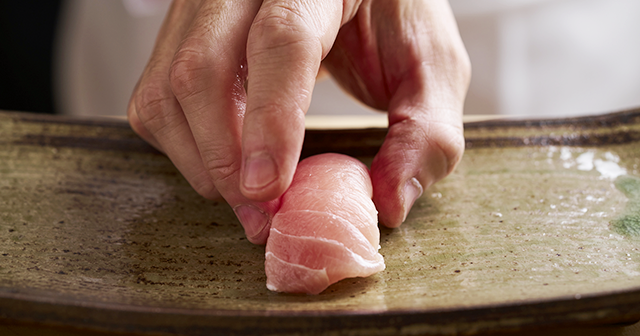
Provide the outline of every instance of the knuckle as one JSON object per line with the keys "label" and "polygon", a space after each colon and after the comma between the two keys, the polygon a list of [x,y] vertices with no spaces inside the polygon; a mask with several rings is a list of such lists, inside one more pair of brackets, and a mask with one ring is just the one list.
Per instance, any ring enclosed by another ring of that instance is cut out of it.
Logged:
{"label": "knuckle", "polygon": [[462,52],[457,55],[459,55],[458,60],[459,65],[460,63],[460,68],[464,76],[468,79],[470,79],[472,74],[472,66],[470,58],[468,54],[464,48],[463,48]]}
{"label": "knuckle", "polygon": [[313,27],[318,25],[310,21],[300,8],[295,6],[277,5],[273,5],[267,9],[258,13],[252,27],[251,36],[253,40],[258,42],[265,50],[269,50],[285,48],[299,48],[300,52],[309,51],[315,52],[320,45],[319,29]]}
{"label": "knuckle", "polygon": [[155,85],[151,84],[142,86],[137,92],[134,99],[137,113],[139,118],[144,122],[154,118],[161,110],[162,104],[167,98],[165,94]]}
{"label": "knuckle", "polygon": [[303,16],[298,7],[285,4],[275,4],[259,12],[254,22],[254,26],[269,30],[270,29],[296,29],[299,27],[299,23],[303,22]]}
{"label": "knuckle", "polygon": [[204,51],[199,47],[192,47],[190,42],[189,45],[181,47],[174,57],[169,69],[169,80],[172,91],[178,99],[182,99],[202,89],[198,83],[202,83],[199,79],[203,77],[209,63],[208,58]]}
{"label": "knuckle", "polygon": [[235,156],[222,154],[229,152],[223,149],[219,146],[211,147],[207,145],[208,149],[201,150],[201,154],[203,158],[203,162],[206,169],[212,177],[215,184],[221,183],[231,179],[239,173],[240,169],[240,161]]}
{"label": "knuckle", "polygon": [[363,2],[363,0],[345,0],[347,1],[343,1],[343,6],[342,13],[343,11],[342,23],[345,23],[353,19],[357,13]]}
{"label": "knuckle", "polygon": [[[460,83],[468,84],[471,78],[471,62],[467,52],[461,40],[457,39],[452,39],[441,43],[437,49],[444,64],[443,69],[446,69],[447,74],[455,76],[456,78],[455,82]],[[466,85],[464,91],[466,93]]]}
{"label": "knuckle", "polygon": [[446,174],[451,173],[457,165],[461,159],[465,148],[465,142],[462,128],[446,123],[438,123],[437,127],[430,127],[431,131],[427,139],[429,144],[440,151],[446,163]]}
{"label": "knuckle", "polygon": [[141,136],[146,134],[147,133],[147,129],[134,112],[128,112],[128,121],[130,126],[133,130],[136,133]]}
{"label": "knuckle", "polygon": [[132,96],[128,103],[127,112],[127,118],[128,122],[131,127],[136,133],[140,135],[145,129],[144,125],[143,125],[138,116],[135,102],[137,93],[137,89]]}
{"label": "knuckle", "polygon": [[425,159],[428,167],[434,171],[430,172],[440,179],[452,172],[459,162],[462,157],[465,146],[462,125],[458,125],[453,123],[431,120],[426,120],[423,118],[408,118],[394,125],[389,131],[389,135],[393,137],[394,143],[392,151],[401,152],[406,156],[411,156],[416,155]]}
{"label": "knuckle", "polygon": [[461,81],[468,84],[471,78],[472,68],[470,59],[466,50],[463,46],[459,46],[453,49],[450,53],[450,57],[453,61],[454,67],[457,71],[461,79]]}
{"label": "knuckle", "polygon": [[208,172],[204,171],[190,179],[190,183],[193,189],[200,195],[208,199],[214,199],[219,197],[220,195],[215,186]]}
{"label": "knuckle", "polygon": [[150,83],[141,87],[134,97],[136,113],[142,127],[143,126],[152,133],[156,133],[170,123],[171,115],[176,112],[175,107],[172,103],[174,100],[172,93],[162,87],[162,84],[154,83]]}

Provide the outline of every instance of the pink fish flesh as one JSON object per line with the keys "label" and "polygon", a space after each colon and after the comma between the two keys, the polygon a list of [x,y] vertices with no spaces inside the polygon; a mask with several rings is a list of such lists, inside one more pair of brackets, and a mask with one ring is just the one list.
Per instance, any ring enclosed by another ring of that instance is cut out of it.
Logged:
{"label": "pink fish flesh", "polygon": [[321,154],[306,159],[300,162],[290,187],[282,197],[282,206],[273,218],[267,243],[265,267],[268,289],[280,292],[318,294],[334,283],[346,278],[371,276],[385,268],[383,257],[378,253],[380,236],[377,224],[377,213],[372,199],[372,186],[367,167],[356,159],[340,154]]}

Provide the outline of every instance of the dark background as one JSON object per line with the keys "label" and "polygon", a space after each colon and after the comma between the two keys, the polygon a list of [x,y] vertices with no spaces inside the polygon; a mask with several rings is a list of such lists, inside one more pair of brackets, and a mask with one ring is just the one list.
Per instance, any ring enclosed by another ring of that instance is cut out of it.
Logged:
{"label": "dark background", "polygon": [[23,111],[45,113],[56,113],[53,92],[53,64],[54,42],[62,0],[0,0],[0,110]]}

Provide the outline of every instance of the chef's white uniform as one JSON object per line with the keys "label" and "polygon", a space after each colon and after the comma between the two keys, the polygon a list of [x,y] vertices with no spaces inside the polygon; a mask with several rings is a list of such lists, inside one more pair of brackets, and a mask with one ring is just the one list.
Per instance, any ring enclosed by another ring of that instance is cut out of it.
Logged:
{"label": "chef's white uniform", "polygon": [[[450,0],[473,65],[473,76],[465,108],[465,114],[507,114],[541,116],[581,115],[608,112],[640,105],[640,0]],[[130,0],[112,1],[90,0],[70,0],[64,12],[57,55],[57,100],[59,110],[71,115],[124,115],[131,92],[148,58],[158,30],[169,4],[169,0]],[[371,111],[347,97],[330,81],[324,81],[317,84],[309,114],[365,114]]]}

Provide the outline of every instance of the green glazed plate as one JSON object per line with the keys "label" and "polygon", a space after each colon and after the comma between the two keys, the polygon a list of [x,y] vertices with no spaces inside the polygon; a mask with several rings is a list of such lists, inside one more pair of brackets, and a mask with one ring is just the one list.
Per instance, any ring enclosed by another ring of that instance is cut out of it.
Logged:
{"label": "green glazed plate", "polygon": [[[143,334],[231,334],[290,335],[304,333],[334,335],[403,335],[471,333],[549,326],[626,322],[640,318],[640,110],[593,117],[551,120],[493,121],[466,124],[467,151],[455,173],[428,189],[416,203],[405,224],[397,229],[381,228],[381,250],[388,268],[372,277],[342,280],[317,296],[272,293],[265,288],[264,247],[249,243],[228,204],[200,198],[166,158],[144,143],[124,123],[111,121],[82,121],[7,112],[0,113],[0,317],[3,321]],[[307,131],[303,156],[329,151],[349,154],[369,162],[384,138],[384,129]]]}

